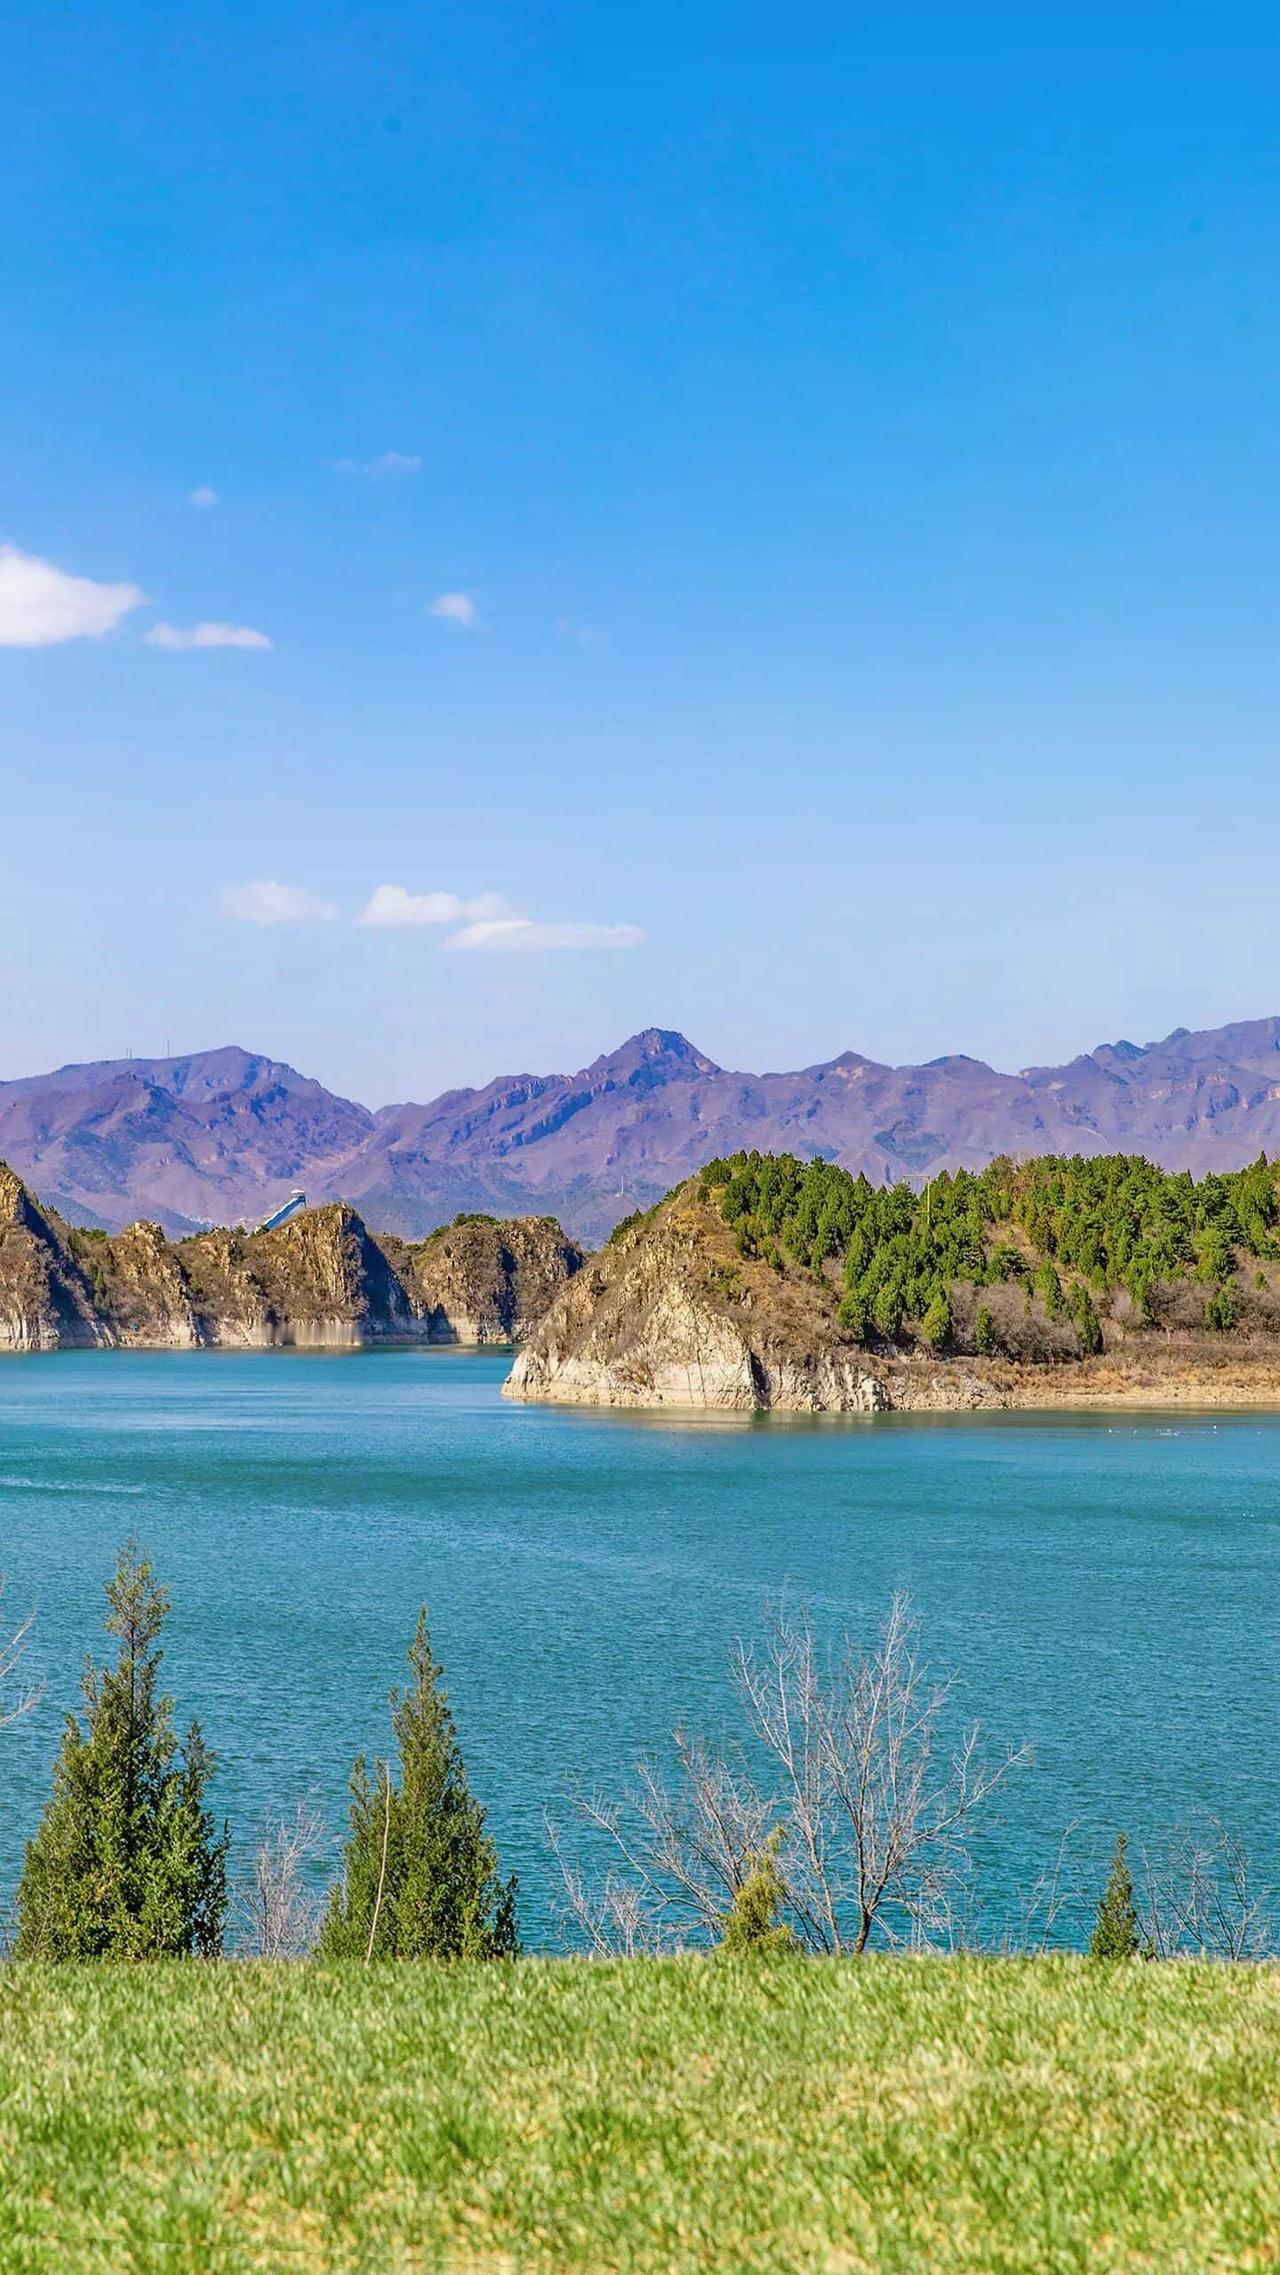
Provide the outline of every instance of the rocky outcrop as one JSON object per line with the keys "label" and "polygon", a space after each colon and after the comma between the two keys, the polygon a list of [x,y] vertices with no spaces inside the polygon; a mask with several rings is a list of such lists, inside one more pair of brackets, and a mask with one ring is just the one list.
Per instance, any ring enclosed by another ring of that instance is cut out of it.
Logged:
{"label": "rocky outcrop", "polygon": [[90,1347],[112,1343],[116,1338],[100,1310],[93,1281],[80,1262],[59,1220],[44,1211],[9,1168],[0,1162],[0,1349],[36,1351],[68,1346]]}
{"label": "rocky outcrop", "polygon": [[158,1223],[139,1222],[114,1235],[73,1228],[38,1203],[13,1173],[0,1163],[0,1349],[32,1351],[98,1345],[150,1348],[255,1347],[353,1348],[384,1342],[506,1342],[523,1336],[583,1258],[553,1219],[464,1221],[414,1248],[371,1235],[356,1210],[340,1202],[305,1211],[273,1232],[212,1231],[171,1243]]}
{"label": "rocky outcrop", "polygon": [[303,1212],[273,1232],[254,1234],[214,1232],[182,1241],[173,1251],[186,1275],[203,1342],[226,1346],[334,1348],[365,1346],[385,1340],[424,1339],[420,1315],[384,1252],[355,1211],[341,1203]]}
{"label": "rocky outcrop", "polygon": [[505,1390],[512,1399],[636,1407],[711,1407],[737,1411],[872,1412],[895,1404],[883,1370],[863,1351],[837,1335],[833,1294],[807,1276],[782,1276],[738,1259],[723,1220],[684,1186],[645,1221],[618,1236],[565,1287],[520,1352]]}
{"label": "rocky outcrop", "polygon": [[430,1340],[479,1344],[521,1342],[533,1330],[567,1282],[579,1272],[585,1260],[581,1249],[567,1238],[554,1218],[501,1219],[466,1215],[422,1242],[394,1250],[403,1283],[425,1323]]}

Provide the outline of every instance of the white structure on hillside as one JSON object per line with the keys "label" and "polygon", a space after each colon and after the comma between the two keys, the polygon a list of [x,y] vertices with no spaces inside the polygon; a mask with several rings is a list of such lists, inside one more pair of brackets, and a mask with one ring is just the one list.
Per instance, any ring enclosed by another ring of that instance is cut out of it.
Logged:
{"label": "white structure on hillside", "polygon": [[279,1228],[307,1206],[305,1192],[300,1189],[295,1189],[284,1204],[262,1221],[256,1229],[260,1232],[266,1232]]}

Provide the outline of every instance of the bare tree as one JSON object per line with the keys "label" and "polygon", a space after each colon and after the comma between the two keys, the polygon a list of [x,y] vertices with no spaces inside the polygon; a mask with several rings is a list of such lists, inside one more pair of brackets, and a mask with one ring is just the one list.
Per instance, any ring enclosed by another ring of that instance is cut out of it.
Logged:
{"label": "bare tree", "polygon": [[1256,1886],[1243,1844],[1217,1820],[1210,1817],[1199,1826],[1176,1831],[1162,1855],[1143,1854],[1145,1913],[1143,1927],[1153,1958],[1195,1955],[1228,1961],[1255,1961],[1270,1956],[1275,1950],[1274,1891]]}
{"label": "bare tree", "polygon": [[[0,1730],[14,1723],[31,1711],[45,1691],[43,1681],[23,1682],[15,1679],[29,1644],[34,1622],[34,1612],[30,1612],[6,1640],[0,1642]],[[4,1593],[5,1579],[0,1575],[0,1598]]]}
{"label": "bare tree", "polygon": [[579,1800],[577,1814],[587,1828],[603,1836],[620,1858],[623,1871],[611,1868],[594,1884],[566,1860],[558,1834],[552,1843],[561,1868],[569,1914],[597,1953],[622,1955],[680,1947],[691,1935],[699,1939],[718,1935],[768,1836],[776,1814],[769,1799],[755,1787],[742,1761],[718,1754],[703,1740],[678,1729],[673,1735],[678,1777],[670,1787],[651,1762],[638,1764],[631,1789],[619,1803],[597,1794]]}
{"label": "bare tree", "polygon": [[255,1847],[250,1868],[237,1887],[238,1948],[244,1955],[276,1960],[303,1958],[315,1947],[324,1895],[309,1883],[309,1869],[334,1845],[321,1815],[310,1803],[299,1803],[291,1818],[268,1817]]}
{"label": "bare tree", "polygon": [[954,1939],[954,1905],[972,1870],[968,1840],[975,1818],[1026,1752],[1007,1751],[989,1766],[981,1755],[976,1723],[949,1752],[943,1738],[954,1678],[936,1678],[920,1657],[918,1626],[905,1597],[895,1596],[875,1646],[861,1652],[846,1635],[837,1653],[821,1653],[808,1618],[771,1609],[760,1642],[735,1649],[732,1671],[745,1722],[743,1745],[727,1752],[676,1732],[677,1780],[670,1788],[651,1764],[643,1764],[621,1804],[594,1798],[579,1807],[587,1826],[608,1841],[622,1861],[595,1889],[562,1864],[571,1913],[595,1949],[660,1948],[721,1933],[733,1902],[776,1828],[786,1915],[804,1948],[821,1953],[863,1953],[874,1931],[892,1943],[921,1946]]}

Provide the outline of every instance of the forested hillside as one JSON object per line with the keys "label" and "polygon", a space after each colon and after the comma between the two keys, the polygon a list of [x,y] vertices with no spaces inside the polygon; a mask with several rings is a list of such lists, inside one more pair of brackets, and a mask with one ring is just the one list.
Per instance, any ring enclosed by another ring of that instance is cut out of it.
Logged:
{"label": "forested hillside", "polygon": [[1135,1155],[1045,1157],[1018,1164],[1001,1157],[979,1172],[942,1173],[919,1192],[904,1183],[881,1188],[834,1165],[751,1152],[714,1161],[700,1174],[699,1197],[716,1203],[742,1257],[808,1271],[822,1284],[839,1283],[838,1327],[850,1341],[874,1345],[920,1341],[932,1348],[1033,1359],[1090,1355],[1102,1349],[1106,1321],[1118,1328],[1280,1332],[1280,1180],[1264,1155],[1245,1170],[1193,1179],[1188,1173],[1168,1173]]}

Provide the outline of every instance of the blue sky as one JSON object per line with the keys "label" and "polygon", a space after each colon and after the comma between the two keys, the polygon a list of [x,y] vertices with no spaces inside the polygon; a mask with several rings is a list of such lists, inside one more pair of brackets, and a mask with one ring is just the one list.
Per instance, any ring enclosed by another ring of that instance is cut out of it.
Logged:
{"label": "blue sky", "polygon": [[1280,165],[1274,131],[1278,44],[1264,13],[1222,7],[781,11],[754,6],[203,7],[188,13],[122,4],[11,25],[0,105],[7,219],[0,240],[0,797],[0,1077],[80,1058],[243,1041],[375,1104],[510,1070],[575,1066],[648,1022],[679,1026],[723,1064],[801,1065],[851,1047],[898,1061],[961,1048],[1006,1066],[1280,1008],[1276,736],[1280,689]]}

